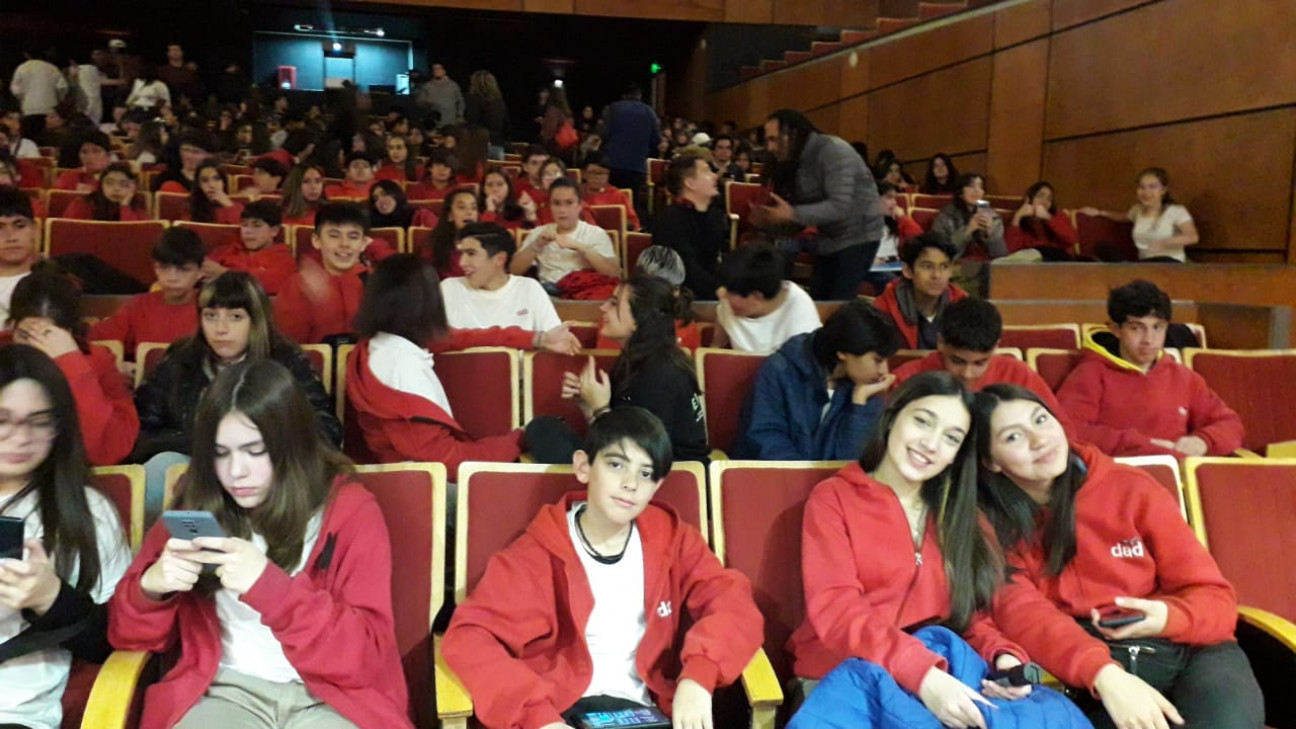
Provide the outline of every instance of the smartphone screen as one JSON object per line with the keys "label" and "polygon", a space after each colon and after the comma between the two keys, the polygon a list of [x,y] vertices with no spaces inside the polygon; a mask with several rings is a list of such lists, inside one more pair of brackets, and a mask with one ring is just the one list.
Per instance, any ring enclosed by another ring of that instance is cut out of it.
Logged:
{"label": "smartphone screen", "polygon": [[1117,606],[1109,606],[1099,609],[1099,626],[1110,628],[1120,627],[1142,621],[1145,617],[1144,613],[1136,610],[1128,609]]}
{"label": "smartphone screen", "polygon": [[16,559],[21,560],[23,556],[24,528],[24,519],[12,517],[0,517],[0,559]]}

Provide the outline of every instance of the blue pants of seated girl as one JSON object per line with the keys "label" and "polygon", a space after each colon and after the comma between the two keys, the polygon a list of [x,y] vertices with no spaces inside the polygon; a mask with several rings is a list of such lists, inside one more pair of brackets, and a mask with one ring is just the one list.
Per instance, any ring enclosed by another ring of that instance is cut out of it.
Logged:
{"label": "blue pants of seated girl", "polygon": [[[874,663],[854,658],[844,661],[821,681],[786,729],[943,729],[942,724],[917,697],[900,687],[886,670]],[[991,699],[995,708],[977,704],[990,729],[1093,729],[1079,708],[1062,694],[1036,685],[1028,697],[1015,701]],[[988,664],[958,635],[943,627],[926,627],[913,634],[932,651],[946,658],[950,674],[979,692],[981,680],[988,671]]]}

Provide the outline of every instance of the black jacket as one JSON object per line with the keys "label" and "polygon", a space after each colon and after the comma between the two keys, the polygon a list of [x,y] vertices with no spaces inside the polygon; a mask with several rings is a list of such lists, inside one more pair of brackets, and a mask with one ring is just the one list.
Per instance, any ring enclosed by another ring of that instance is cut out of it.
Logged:
{"label": "black jacket", "polygon": [[[631,405],[647,409],[661,420],[671,439],[675,461],[698,461],[708,464],[710,450],[708,446],[706,425],[695,376],[668,361],[654,360],[646,364],[625,389],[613,397],[612,407]],[[620,390],[614,382],[614,390]]]}
{"label": "black jacket", "polygon": [[[203,352],[190,338],[176,342],[168,350],[163,360],[135,393],[135,404],[140,417],[140,436],[130,460],[134,462],[142,462],[159,453],[169,451],[192,454],[192,430],[200,397],[211,381],[202,361]],[[334,445],[341,444],[342,426],[335,415],[335,404],[299,347],[283,342],[274,347],[270,357],[288,369],[316,412],[321,436]]]}
{"label": "black jacket", "polygon": [[484,127],[489,131],[491,145],[502,146],[508,144],[510,133],[510,121],[507,107],[501,98],[491,100],[476,94],[468,94],[465,100],[464,116],[467,123]]}
{"label": "black jacket", "polygon": [[674,203],[667,206],[654,218],[651,230],[654,242],[674,249],[681,257],[685,266],[686,277],[683,285],[691,291],[697,300],[716,300],[717,271],[721,254],[729,247],[729,220],[722,201],[717,197],[703,213],[690,205]]}

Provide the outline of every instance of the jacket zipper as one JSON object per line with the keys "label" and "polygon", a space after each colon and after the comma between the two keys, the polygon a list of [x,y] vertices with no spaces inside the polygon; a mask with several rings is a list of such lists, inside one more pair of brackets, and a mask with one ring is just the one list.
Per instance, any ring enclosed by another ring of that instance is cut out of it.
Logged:
{"label": "jacket zipper", "polygon": [[1155,647],[1136,644],[1126,647],[1130,660],[1130,673],[1134,676],[1139,676],[1138,669],[1138,658],[1141,653],[1145,653],[1149,655],[1155,655],[1157,652]]}
{"label": "jacket zipper", "polygon": [[903,627],[900,620],[909,599],[919,577],[923,562],[921,552],[916,550],[914,553],[915,565],[913,575],[907,588],[894,620],[895,625]]}

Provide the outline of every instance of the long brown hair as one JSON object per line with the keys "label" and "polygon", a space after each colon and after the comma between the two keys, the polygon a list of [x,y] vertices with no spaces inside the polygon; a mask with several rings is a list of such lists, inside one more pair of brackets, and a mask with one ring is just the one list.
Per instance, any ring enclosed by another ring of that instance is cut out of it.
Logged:
{"label": "long brown hair", "polygon": [[[300,563],[308,522],[324,505],[335,477],[350,470],[350,461],[321,438],[316,423],[316,414],[289,371],[275,361],[263,359],[238,363],[221,371],[201,398],[194,423],[193,459],[180,488],[179,509],[211,511],[229,536],[247,539],[255,532],[266,540],[269,560],[286,571],[292,571]],[[272,483],[265,501],[252,510],[240,508],[221,483],[215,469],[217,431],[224,417],[236,413],[251,422],[260,432],[273,467]]]}

